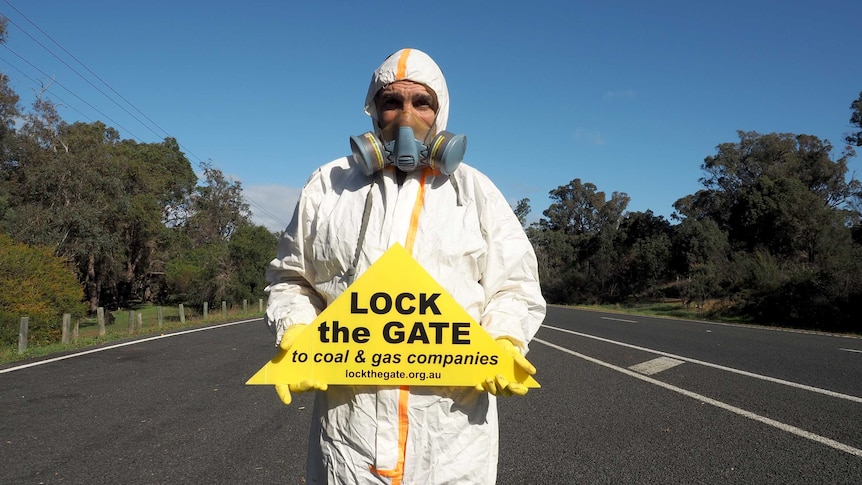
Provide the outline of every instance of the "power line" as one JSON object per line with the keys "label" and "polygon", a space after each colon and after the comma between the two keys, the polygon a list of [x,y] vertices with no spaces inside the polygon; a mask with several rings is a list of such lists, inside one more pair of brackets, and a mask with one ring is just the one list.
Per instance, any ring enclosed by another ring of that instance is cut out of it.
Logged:
{"label": "power line", "polygon": [[[36,85],[43,85],[40,81],[35,80],[26,73],[9,61],[2,57],[0,57],[0,61],[2,61],[20,73],[24,77],[30,80]],[[66,106],[75,111],[84,118],[91,122],[94,120],[85,114],[72,105],[68,103],[60,97],[55,93],[52,96],[58,100],[62,104]]]}
{"label": "power line", "polygon": [[[8,1],[4,0],[4,2],[46,37],[50,40],[91,74],[100,81],[154,126],[160,130],[167,138],[171,135],[155,122],[87,66],[22,12]],[[158,137],[162,136],[97,86],[59,56],[53,51],[42,43],[15,21],[6,16],[6,19],[37,44],[113,103],[125,112],[141,125]],[[142,138],[136,136],[103,113],[73,93],[67,87],[62,86],[68,91],[92,108],[132,135],[136,139],[143,144]],[[199,162],[203,163],[202,159],[178,142],[181,148]],[[48,75],[19,55],[19,57],[46,76]]]}
{"label": "power line", "polygon": [[[136,106],[122,95],[85,64],[12,4],[8,0],[4,0],[5,3],[34,27],[43,35],[49,39],[66,54],[73,59],[87,71],[154,126],[160,130],[166,137],[170,137],[169,133],[160,126]],[[6,16],[7,20],[73,72],[156,136],[161,136],[145,123],[97,86],[14,21]],[[73,92],[55,79],[56,83],[79,100],[129,134],[140,142],[144,143],[140,138]],[[286,225],[285,222],[258,203],[244,194],[243,197],[251,204],[273,220]],[[39,68],[4,44],[7,49],[29,65],[48,78],[47,74]],[[188,154],[197,160],[199,164],[204,164],[203,160],[178,141],[178,145]],[[74,106],[64,102],[69,107],[80,114],[85,118],[90,119]],[[12,66],[33,82],[41,85],[16,67]],[[55,95],[62,103],[62,99]]]}
{"label": "power line", "polygon": [[[14,25],[22,32],[35,42],[73,72],[108,99],[146,128],[151,132],[158,137],[160,135],[111,97],[107,95],[104,91],[97,86],[49,49],[37,39],[10,18],[6,17],[8,21]],[[25,18],[41,32],[47,36],[42,30],[26,17]],[[68,53],[65,49],[60,46],[64,51]],[[47,37],[53,41],[50,36]],[[17,11],[14,6],[12,8]],[[6,1],[7,5],[10,2]]]}
{"label": "power line", "polygon": [[[52,81],[64,89],[79,100],[126,132],[136,139],[143,144],[143,141],[133,133],[101,111],[69,89],[61,83],[55,79]],[[38,71],[48,79],[52,79],[49,75],[33,64],[28,60],[10,48],[5,44],[2,46],[12,53],[20,59]]]}
{"label": "power line", "polygon": [[[50,40],[85,69],[121,99],[130,106],[154,126],[160,130],[167,138],[170,134],[149,117],[135,105],[130,101],[123,96],[106,81],[102,78],[63,46],[28,17],[14,6],[8,0],[4,0],[6,4],[10,6],[13,10],[26,20],[41,33]],[[108,97],[105,93],[100,90],[101,93],[107,97]],[[75,71],[83,79],[84,77]],[[59,59],[56,55],[52,54]],[[160,135],[153,132],[158,136]]]}
{"label": "power line", "polygon": [[[286,226],[288,224],[244,193],[243,196],[249,203],[274,221],[279,222]],[[140,142],[144,142],[121,125],[97,109],[60,83],[54,80],[58,85],[62,87],[71,94],[108,119],[113,123],[130,134]],[[47,77],[46,73],[19,54],[4,44],[4,47],[32,67]],[[0,57],[0,60],[4,60],[8,65],[36,84],[42,85],[42,83],[34,79],[25,73],[18,67],[4,59]],[[55,94],[53,96],[88,120],[92,120],[86,115],[69,103],[68,103]],[[186,149],[183,145],[178,143],[181,148],[198,160],[199,163],[204,163],[201,159]],[[48,87],[44,89],[50,90]]]}

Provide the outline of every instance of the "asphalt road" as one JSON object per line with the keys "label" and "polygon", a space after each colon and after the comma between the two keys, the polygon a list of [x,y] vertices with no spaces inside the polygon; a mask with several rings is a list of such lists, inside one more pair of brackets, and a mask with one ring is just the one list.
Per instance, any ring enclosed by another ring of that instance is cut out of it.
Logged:
{"label": "asphalt road", "polygon": [[[600,483],[614,484],[637,483],[862,483],[862,339],[828,335],[631,316],[551,307],[528,357],[539,370],[536,379],[543,385],[522,398],[500,399],[501,441],[498,485]],[[96,349],[88,354],[0,366],[0,484],[304,484],[305,453],[312,395],[297,395],[290,407],[283,406],[269,386],[244,386],[244,382],[273,355],[272,336],[259,320]]]}

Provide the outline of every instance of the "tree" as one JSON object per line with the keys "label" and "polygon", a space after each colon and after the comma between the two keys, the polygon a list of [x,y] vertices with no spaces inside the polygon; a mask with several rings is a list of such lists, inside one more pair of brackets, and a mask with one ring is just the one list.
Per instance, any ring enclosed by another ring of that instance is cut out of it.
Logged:
{"label": "tree", "polygon": [[846,180],[848,153],[836,160],[831,159],[831,144],[808,135],[774,134],[762,135],[752,132],[739,132],[740,142],[719,144],[717,155],[706,157],[702,168],[708,175],[700,180],[706,189],[679,200],[673,205],[683,217],[712,218],[727,234],[734,247],[750,250],[760,247],[782,254],[805,252],[804,256],[808,258],[812,240],[821,224],[833,224],[836,216],[847,218],[847,213],[838,209],[847,208],[861,186],[857,179]]}
{"label": "tree", "polygon": [[14,130],[14,125],[20,116],[19,102],[20,98],[9,85],[9,77],[5,74],[0,72],[0,137],[4,137]]}
{"label": "tree", "polygon": [[846,136],[845,141],[850,145],[862,147],[862,91],[858,98],[850,104],[851,114],[850,123],[860,130]]}
{"label": "tree", "polygon": [[[46,153],[55,153],[62,150],[68,151],[68,146],[62,140],[61,131],[66,125],[59,114],[53,101],[45,96],[48,90],[48,86],[43,86],[33,103],[32,110],[24,115],[24,123],[20,131],[22,135],[35,144],[37,148],[42,150]],[[29,155],[35,155],[38,150],[32,150]]]}
{"label": "tree", "polygon": [[727,279],[726,274],[730,260],[730,249],[727,239],[727,234],[721,230],[712,218],[686,218],[674,228],[672,240],[672,272],[684,278],[678,291],[685,302],[694,302],[702,307],[706,299],[724,296],[721,283]]}
{"label": "tree", "polygon": [[215,168],[210,164],[205,163],[201,165],[204,172],[205,184],[197,187],[192,195],[189,209],[190,214],[186,222],[186,229],[192,240],[198,245],[204,245],[219,242],[223,243],[229,240],[234,231],[240,227],[250,223],[251,212],[248,205],[243,199],[240,181],[229,181],[221,171]]}
{"label": "tree", "polygon": [[117,159],[123,161],[116,174],[122,179],[125,194],[129,202],[129,215],[117,229],[124,243],[122,284],[127,288],[120,292],[122,301],[131,298],[147,301],[152,301],[159,288],[155,288],[165,271],[165,262],[170,258],[169,227],[177,221],[195,186],[197,178],[175,139],[167,138],[161,143],[137,143],[131,140],[123,140],[113,148]]}
{"label": "tree", "polygon": [[528,229],[528,236],[536,249],[543,289],[549,300],[563,303],[592,302],[617,294],[617,287],[613,276],[617,258],[613,251],[613,237],[629,199],[626,194],[614,192],[610,200],[591,183],[582,183],[580,179],[574,179],[568,184],[549,192],[553,203],[543,213],[546,218],[542,218]]}
{"label": "tree", "polygon": [[174,302],[199,306],[206,302],[212,303],[228,299],[230,295],[230,285],[234,269],[230,264],[227,244],[206,244],[178,254],[165,264],[165,274],[168,293]]}
{"label": "tree", "polygon": [[557,188],[549,192],[550,198],[554,201],[548,209],[542,212],[547,219],[540,222],[550,230],[560,230],[567,234],[582,234],[593,235],[610,225],[617,224],[630,199],[626,193],[613,192],[611,199],[606,200],[604,192],[598,192],[596,186],[591,183],[582,183],[580,179],[574,179],[566,185]]}
{"label": "tree", "polygon": [[536,253],[541,286],[543,294],[549,301],[562,303],[575,301],[568,282],[573,278],[573,269],[577,262],[577,249],[569,236],[560,231],[554,231],[535,223],[526,229],[526,233],[534,248]]}
{"label": "tree", "polygon": [[200,245],[178,253],[165,265],[167,293],[173,300],[201,306],[204,302],[217,303],[223,300],[232,303],[238,303],[245,299],[264,298],[265,270],[275,253],[278,239],[264,227],[247,224],[238,228],[227,242]]}
{"label": "tree", "polygon": [[[201,185],[175,138],[166,138],[162,143],[141,143],[120,139],[118,131],[101,123],[67,123],[60,116],[44,85],[27,114],[19,112],[17,94],[9,87],[9,78],[0,72],[0,231],[27,245],[51,248],[52,254],[72,263],[92,312],[99,306],[125,306],[131,302],[166,298],[172,282],[180,290],[194,283],[189,290],[196,301],[262,295],[262,267],[275,251],[269,232],[249,229],[250,211],[242,196],[241,183],[231,181],[209,164],[202,164],[205,181]],[[0,44],[5,40],[5,20],[0,16]],[[265,261],[259,253],[267,245]],[[240,234],[234,243],[229,243],[235,234]],[[244,238],[251,248],[242,248]]]}
{"label": "tree", "polygon": [[270,261],[275,250],[274,236],[263,228],[251,226],[249,206],[243,199],[240,182],[228,180],[222,172],[208,164],[202,164],[205,183],[196,187],[186,207],[187,212],[176,227],[177,231],[173,238],[174,257],[165,266],[167,292],[173,297],[195,304],[225,300],[234,302],[254,296],[262,296],[264,267]]}
{"label": "tree", "polygon": [[228,244],[228,251],[231,264],[235,269],[232,274],[233,278],[231,285],[233,292],[232,299],[237,302],[246,299],[264,298],[264,289],[266,285],[265,274],[266,268],[276,253],[278,238],[264,226],[250,225],[244,225],[234,232]]}
{"label": "tree", "polygon": [[[9,85],[9,78],[4,73],[0,73],[0,221],[3,220],[10,201],[9,186],[12,173],[17,165],[19,157],[18,152],[19,145],[14,126],[20,115],[18,103],[20,98]],[[2,36],[5,23],[5,19],[0,19],[0,43],[2,43]]]}
{"label": "tree", "polygon": [[[682,220],[676,245],[684,253],[682,268],[690,278],[695,296],[723,293],[732,300],[735,313],[763,323],[776,323],[825,329],[845,328],[859,312],[848,302],[859,296],[859,245],[851,238],[851,227],[858,214],[854,209],[860,189],[860,181],[847,177],[847,151],[837,159],[831,158],[831,144],[808,135],[740,133],[740,142],[719,145],[717,154],[706,158],[702,167],[708,175],[700,180],[706,188],[677,201],[674,206]],[[720,234],[726,234],[727,246]]]}
{"label": "tree", "polygon": [[75,261],[91,312],[106,304],[122,306],[133,300],[151,300],[152,277],[164,272],[164,262],[169,257],[163,243],[168,240],[166,222],[185,205],[197,178],[175,140],[168,138],[163,143],[139,144],[132,141],[121,141],[117,131],[99,122],[67,124],[60,119],[49,99],[37,99],[22,128],[22,142],[19,161],[10,172],[7,186],[9,203],[2,222],[6,231],[21,242],[53,246],[56,254]]}
{"label": "tree", "polygon": [[622,296],[636,296],[648,291],[655,292],[658,286],[669,278],[671,266],[671,226],[662,216],[655,216],[651,211],[627,213],[623,218],[614,239],[614,253],[618,255],[619,262],[616,271]]}
{"label": "tree", "polygon": [[518,201],[513,211],[517,217],[522,226],[526,226],[526,220],[531,210],[529,198],[525,198]]}
{"label": "tree", "polygon": [[[7,211],[6,230],[18,240],[35,245],[47,245],[53,248],[55,254],[75,262],[86,291],[91,310],[95,311],[103,284],[120,272],[120,257],[123,242],[117,235],[117,225],[126,219],[129,206],[121,184],[116,175],[118,166],[109,149],[119,138],[117,132],[98,122],[92,124],[76,123],[69,125],[59,121],[47,129],[35,119],[31,118],[24,126],[26,132],[40,134],[28,139],[27,149],[14,181],[14,207]],[[53,107],[49,102],[37,100],[37,104],[53,119]]]}

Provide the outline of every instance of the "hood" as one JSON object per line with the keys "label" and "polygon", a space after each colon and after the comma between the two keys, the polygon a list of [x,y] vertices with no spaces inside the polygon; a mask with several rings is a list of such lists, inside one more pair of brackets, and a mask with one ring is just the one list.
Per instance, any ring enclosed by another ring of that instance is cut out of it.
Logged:
{"label": "hood", "polygon": [[441,70],[432,58],[418,49],[404,48],[391,55],[374,71],[365,101],[365,111],[372,119],[375,134],[380,135],[380,131],[378,127],[378,116],[374,99],[379,90],[395,81],[406,80],[423,84],[433,90],[437,97],[438,108],[433,136],[446,129],[449,109],[449,97],[446,82]]}

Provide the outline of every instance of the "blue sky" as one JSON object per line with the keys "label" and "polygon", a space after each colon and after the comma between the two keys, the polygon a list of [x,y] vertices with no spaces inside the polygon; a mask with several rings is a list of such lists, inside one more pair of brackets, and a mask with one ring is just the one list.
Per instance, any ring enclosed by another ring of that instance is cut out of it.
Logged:
{"label": "blue sky", "polygon": [[[346,2],[218,1],[0,0],[0,12],[10,19],[6,47],[0,47],[0,67],[27,106],[40,82],[51,84],[47,95],[59,103],[65,121],[101,121],[120,130],[121,137],[156,143],[169,134],[177,139],[194,167],[206,160],[241,183],[257,221],[277,231],[288,223],[299,190],[316,166],[349,153],[348,137],[372,128],[362,108],[371,73],[387,55],[403,47],[420,48],[435,58],[447,77],[451,99],[449,130],[468,135],[466,162],[488,174],[511,203],[529,197],[534,221],[551,203],[548,192],[578,177],[608,194],[625,191],[631,198],[628,211],[652,211],[669,219],[674,201],[699,189],[703,157],[715,154],[717,144],[738,141],[737,131],[806,133],[831,141],[837,159],[851,130],[849,106],[862,92],[861,28],[862,3],[857,0],[793,1],[655,1]],[[858,156],[850,161],[851,172],[861,168]]]}

